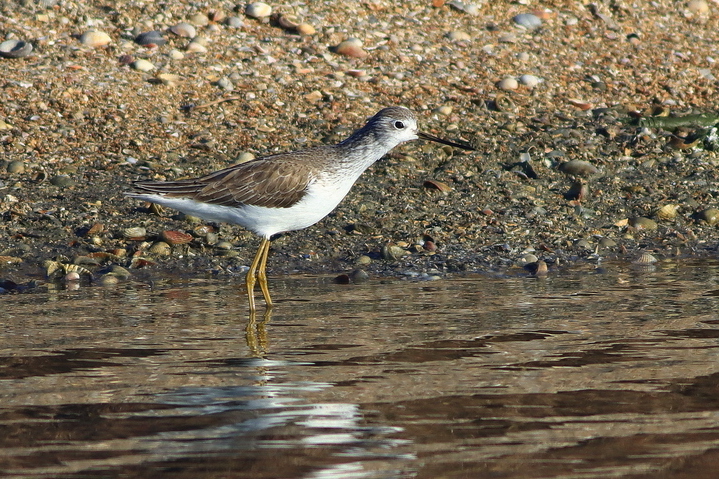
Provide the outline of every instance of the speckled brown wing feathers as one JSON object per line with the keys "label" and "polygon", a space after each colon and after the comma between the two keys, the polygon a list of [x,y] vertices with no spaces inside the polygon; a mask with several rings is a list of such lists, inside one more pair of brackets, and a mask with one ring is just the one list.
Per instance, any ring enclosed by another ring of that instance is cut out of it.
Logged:
{"label": "speckled brown wing feathers", "polygon": [[200,178],[163,182],[135,182],[135,188],[141,192],[157,193],[173,197],[184,197],[216,205],[230,206],[251,205],[279,208],[291,207],[303,197],[309,184],[313,177],[312,170],[308,160],[315,156],[312,150],[287,154],[280,154],[251,161],[214,172]]}

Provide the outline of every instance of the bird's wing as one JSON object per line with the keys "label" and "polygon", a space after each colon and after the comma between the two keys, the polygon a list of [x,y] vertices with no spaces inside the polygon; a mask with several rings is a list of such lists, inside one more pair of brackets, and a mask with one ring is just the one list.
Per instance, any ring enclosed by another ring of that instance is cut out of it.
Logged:
{"label": "bird's wing", "polygon": [[198,178],[164,182],[138,182],[133,185],[140,192],[156,193],[172,197],[184,197],[216,205],[230,206],[251,205],[278,208],[287,208],[297,203],[305,194],[308,186],[314,178],[310,159],[315,156],[311,149],[299,152],[287,153],[261,158],[229,167]]}

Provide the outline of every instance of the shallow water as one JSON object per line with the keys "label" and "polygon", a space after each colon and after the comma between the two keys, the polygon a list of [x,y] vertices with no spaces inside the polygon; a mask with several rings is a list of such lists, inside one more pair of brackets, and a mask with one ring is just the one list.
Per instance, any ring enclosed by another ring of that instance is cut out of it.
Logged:
{"label": "shallow water", "polygon": [[277,305],[272,315],[249,320],[240,280],[201,279],[152,285],[132,281],[112,288],[84,286],[74,291],[59,289],[1,297],[0,381],[0,471],[9,477],[298,478],[502,478],[715,477],[719,454],[719,263],[665,263],[648,270],[625,265],[579,266],[541,278],[522,276],[483,276],[424,282],[374,280],[362,285],[337,285],[328,277],[271,278],[271,286]]}

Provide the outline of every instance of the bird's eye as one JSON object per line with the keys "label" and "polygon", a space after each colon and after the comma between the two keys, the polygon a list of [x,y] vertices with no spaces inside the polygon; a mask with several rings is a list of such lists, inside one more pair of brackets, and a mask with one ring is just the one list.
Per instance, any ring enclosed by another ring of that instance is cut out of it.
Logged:
{"label": "bird's eye", "polygon": [[394,123],[394,127],[397,129],[404,129],[405,127],[404,123],[401,121],[395,121]]}

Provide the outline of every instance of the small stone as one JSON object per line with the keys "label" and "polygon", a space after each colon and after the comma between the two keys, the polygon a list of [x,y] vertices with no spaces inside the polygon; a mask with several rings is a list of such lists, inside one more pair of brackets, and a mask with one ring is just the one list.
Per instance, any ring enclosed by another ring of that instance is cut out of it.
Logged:
{"label": "small stone", "polygon": [[18,160],[16,160],[9,163],[6,168],[7,172],[13,174],[21,174],[25,172],[25,166],[23,162]]}
{"label": "small stone", "polygon": [[232,82],[226,77],[222,77],[217,81],[217,85],[221,88],[226,91],[230,91],[234,90],[234,86]]}
{"label": "small stone", "polygon": [[296,28],[296,30],[299,34],[304,35],[314,35],[316,32],[316,28],[311,25],[307,23],[300,23]]}
{"label": "small stone", "polygon": [[507,77],[498,82],[497,87],[502,90],[508,91],[517,89],[519,85],[516,79],[512,77]]}
{"label": "small stone", "polygon": [[264,2],[256,2],[247,5],[245,11],[246,15],[252,18],[260,19],[271,16],[272,11],[272,7]]}
{"label": "small stone", "polygon": [[154,69],[156,69],[155,68],[154,64],[147,60],[143,59],[139,59],[135,61],[131,64],[131,65],[133,69],[143,72],[148,72]]}
{"label": "small stone", "polygon": [[80,38],[80,42],[84,45],[92,47],[99,47],[107,45],[111,42],[111,38],[107,33],[100,31],[95,30],[91,30],[82,34]]}
{"label": "small stone", "polygon": [[322,99],[323,95],[319,90],[315,90],[305,95],[305,99],[310,102],[314,103]]}
{"label": "small stone", "polygon": [[350,284],[351,280],[348,274],[340,274],[334,278],[334,282],[337,284]]}
{"label": "small stone", "polygon": [[356,58],[363,58],[367,57],[368,53],[363,49],[362,41],[356,38],[350,38],[343,41],[334,48],[335,53],[345,56]]}
{"label": "small stone", "polygon": [[534,30],[538,28],[542,25],[542,21],[537,15],[526,13],[522,13],[524,14],[519,14],[514,17],[513,20],[517,25],[522,27],[530,31]]}
{"label": "small stone", "polygon": [[0,57],[11,58],[19,58],[27,56],[32,52],[33,48],[32,44],[24,41],[11,39],[4,42],[0,43]]}
{"label": "small stone", "polygon": [[436,113],[443,116],[449,116],[452,112],[453,110],[451,106],[447,105],[444,105],[432,110]]}
{"label": "small stone", "polygon": [[234,17],[228,17],[225,22],[227,25],[233,28],[237,28],[238,29],[244,27],[244,24],[241,18],[233,16]]}
{"label": "small stone", "polygon": [[518,263],[520,266],[524,266],[529,263],[536,263],[538,260],[537,256],[531,253],[528,253],[519,258]]}
{"label": "small stone", "polygon": [[160,31],[155,30],[153,31],[145,32],[140,34],[135,38],[135,42],[143,46],[160,46],[164,45],[168,42],[162,35]]}
{"label": "small stone", "polygon": [[539,78],[533,75],[529,74],[524,74],[519,77],[519,82],[529,88],[533,88],[537,86],[540,82]]}
{"label": "small stone", "polygon": [[349,278],[353,283],[358,284],[366,282],[369,280],[369,276],[367,272],[361,269],[356,269],[349,274]]}
{"label": "small stone", "polygon": [[67,175],[58,175],[53,177],[49,180],[51,184],[58,187],[65,188],[71,187],[75,185],[75,181],[71,177]]}
{"label": "small stone", "polygon": [[194,26],[190,24],[185,22],[181,22],[169,28],[169,31],[181,37],[190,38],[194,38],[196,35],[196,30]]}

